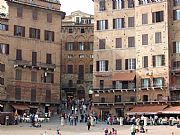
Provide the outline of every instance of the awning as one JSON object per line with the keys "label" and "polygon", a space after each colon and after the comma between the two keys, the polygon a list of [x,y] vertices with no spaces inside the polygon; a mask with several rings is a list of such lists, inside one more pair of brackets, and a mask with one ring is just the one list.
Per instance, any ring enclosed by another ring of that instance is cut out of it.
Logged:
{"label": "awning", "polygon": [[165,109],[168,105],[155,105],[153,106],[136,106],[131,110],[128,112],[127,111],[127,115],[136,115],[137,113],[137,115],[152,114],[157,114]]}
{"label": "awning", "polygon": [[114,81],[119,81],[117,80],[122,81],[130,81],[134,80],[135,76],[135,73],[127,73],[123,72],[125,73],[117,73],[113,74],[112,79]]}
{"label": "awning", "polygon": [[30,108],[26,105],[13,104],[12,107],[17,110],[29,110]]}
{"label": "awning", "polygon": [[163,114],[180,114],[180,106],[172,106],[168,108],[167,108],[160,112]]}

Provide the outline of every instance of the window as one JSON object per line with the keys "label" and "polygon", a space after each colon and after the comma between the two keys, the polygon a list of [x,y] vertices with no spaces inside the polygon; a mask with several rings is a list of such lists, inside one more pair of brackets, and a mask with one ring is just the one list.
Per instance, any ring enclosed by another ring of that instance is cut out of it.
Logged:
{"label": "window", "polygon": [[69,28],[68,31],[68,33],[73,33],[73,29],[71,28]]}
{"label": "window", "polygon": [[95,55],[91,54],[90,53],[89,58],[94,58],[94,56]]}
{"label": "window", "polygon": [[143,101],[148,101],[148,95],[143,95]]}
{"label": "window", "polygon": [[175,69],[179,69],[180,67],[180,61],[176,61],[174,62],[173,63],[173,68]]}
{"label": "window", "polygon": [[71,51],[69,50],[73,50],[73,42],[67,42],[66,45],[66,50]]}
{"label": "window", "polygon": [[71,87],[73,87],[73,81],[71,80],[68,81],[68,86]]}
{"label": "window", "polygon": [[79,50],[83,51],[84,49],[84,43],[83,42],[79,42]]}
{"label": "window", "polygon": [[46,94],[45,101],[47,102],[51,102],[51,90],[46,90]]}
{"label": "window", "polygon": [[16,69],[15,72],[15,80],[21,80],[22,78],[22,70],[20,69]]}
{"label": "window", "polygon": [[52,64],[52,54],[48,54],[47,52],[46,57],[46,64]]}
{"label": "window", "polygon": [[84,65],[79,65],[78,80],[84,80]]}
{"label": "window", "polygon": [[122,38],[117,38],[115,39],[116,41],[116,48],[122,48]]}
{"label": "window", "polygon": [[52,15],[53,14],[49,13],[47,15],[47,21],[48,23],[52,23]]}
{"label": "window", "polygon": [[9,54],[9,45],[7,44],[0,43],[0,54]]}
{"label": "window", "polygon": [[85,33],[85,29],[83,28],[81,28],[80,32],[83,33]]}
{"label": "window", "polygon": [[142,59],[142,66],[143,68],[147,68],[148,66],[148,56],[143,56]]}
{"label": "window", "polygon": [[128,27],[134,27],[134,17],[128,17]]}
{"label": "window", "polygon": [[67,69],[67,73],[72,74],[73,72],[73,65],[68,65]]}
{"label": "window", "polygon": [[124,18],[115,18],[117,19],[113,19],[113,29],[119,29],[124,28],[124,22],[125,24]]}
{"label": "window", "polygon": [[148,45],[148,34],[143,34],[142,37],[142,45]]}
{"label": "window", "polygon": [[5,24],[0,23],[0,30],[7,31],[8,31],[8,26],[9,25]]}
{"label": "window", "polygon": [[122,60],[120,59],[116,59],[116,70],[122,70]]}
{"label": "window", "polygon": [[154,78],[153,81],[153,86],[156,87],[163,86],[164,84],[164,78],[160,77],[161,78]]}
{"label": "window", "polygon": [[85,58],[85,55],[84,54],[80,54],[79,57],[80,58]]}
{"label": "window", "polygon": [[128,8],[134,8],[134,0],[128,0]]}
{"label": "window", "polygon": [[80,17],[76,17],[76,23],[79,24],[80,22]]}
{"label": "window", "polygon": [[36,101],[36,90],[37,89],[33,88],[31,90],[31,101]]}
{"label": "window", "polygon": [[99,11],[104,11],[106,9],[105,6],[105,0],[100,0],[99,3]]}
{"label": "window", "polygon": [[15,99],[17,100],[21,100],[21,88],[20,87],[16,87],[15,90]]}
{"label": "window", "polygon": [[180,0],[174,0],[174,6],[176,6],[180,5]]}
{"label": "window", "polygon": [[143,78],[145,79],[141,79],[141,86],[142,88],[146,88],[150,87],[150,79],[148,78]]}
{"label": "window", "polygon": [[100,82],[99,86],[100,84],[100,89],[103,90],[104,88],[104,80],[100,80],[99,84]]}
{"label": "window", "polygon": [[20,6],[18,6],[17,9],[17,17],[22,17],[23,15],[23,8]]}
{"label": "window", "polygon": [[93,42],[89,42],[89,50],[93,50]]}
{"label": "window", "polygon": [[54,83],[54,74],[53,73],[49,73],[45,72],[44,77],[44,83]]}
{"label": "window", "polygon": [[33,28],[29,28],[29,37],[32,38],[36,39],[40,39],[40,29]]}
{"label": "window", "polygon": [[25,36],[25,27],[21,26],[14,25],[14,36],[26,37]]}
{"label": "window", "polygon": [[16,49],[16,60],[22,60],[22,50],[18,49]]}
{"label": "window", "polygon": [[112,0],[113,5],[113,9],[123,9],[124,7],[124,0]]}
{"label": "window", "polygon": [[177,42],[173,42],[173,53],[180,53],[180,41],[175,41]]}
{"label": "window", "polygon": [[102,60],[100,61],[96,61],[96,71],[105,72],[103,71],[108,71],[108,60]]}
{"label": "window", "polygon": [[36,66],[37,64],[37,52],[32,52],[32,66]]}
{"label": "window", "polygon": [[31,82],[37,82],[37,72],[35,71],[31,71]]}
{"label": "window", "polygon": [[90,73],[93,73],[93,65],[90,65]]}
{"label": "window", "polygon": [[115,95],[115,102],[121,102],[121,95]]}
{"label": "window", "polygon": [[133,37],[128,37],[128,47],[135,47],[135,38]]}
{"label": "window", "polygon": [[45,30],[45,39],[46,41],[50,41],[50,42],[54,41],[54,32],[53,31],[49,31]]}
{"label": "window", "polygon": [[5,72],[5,64],[0,63],[0,70],[1,72]]}
{"label": "window", "polygon": [[165,66],[165,55],[156,55],[154,56],[153,57],[153,61],[152,59],[153,63],[153,67]]}
{"label": "window", "polygon": [[108,29],[108,20],[98,20],[97,23],[97,30],[104,30]]}
{"label": "window", "polygon": [[180,10],[173,10],[173,19],[176,20],[180,20]]}
{"label": "window", "polygon": [[125,59],[125,70],[132,70],[136,69],[136,59],[132,58],[128,59]]}
{"label": "window", "polygon": [[0,77],[0,85],[4,85],[4,78]]}
{"label": "window", "polygon": [[162,43],[162,39],[161,32],[156,32],[155,35],[155,43]]}
{"label": "window", "polygon": [[106,40],[104,39],[99,39],[99,49],[105,49]]}
{"label": "window", "polygon": [[164,20],[164,12],[163,11],[159,11],[157,12],[153,12],[152,15],[152,22],[154,23],[163,22]]}
{"label": "window", "polygon": [[148,14],[146,13],[144,14],[142,14],[142,24],[148,24]]}
{"label": "window", "polygon": [[68,54],[68,58],[73,58],[73,54]]}
{"label": "window", "polygon": [[35,9],[33,9],[32,12],[32,16],[33,20],[37,20],[38,18],[38,11]]}

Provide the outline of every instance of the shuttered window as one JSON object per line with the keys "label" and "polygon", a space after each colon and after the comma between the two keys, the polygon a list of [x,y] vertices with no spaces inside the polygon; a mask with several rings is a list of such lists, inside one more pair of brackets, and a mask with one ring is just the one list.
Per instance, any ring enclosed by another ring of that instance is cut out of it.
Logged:
{"label": "shuttered window", "polygon": [[0,77],[0,85],[4,85],[4,78]]}
{"label": "shuttered window", "polygon": [[46,94],[45,101],[47,102],[51,102],[51,90],[46,90]]}
{"label": "shuttered window", "polygon": [[99,49],[105,49],[105,44],[106,40],[104,39],[99,39]]}
{"label": "shuttered window", "polygon": [[17,100],[21,100],[21,88],[20,87],[16,87],[15,90],[15,99]]}
{"label": "shuttered window", "polygon": [[31,71],[31,82],[37,82],[37,72],[35,71]]}
{"label": "shuttered window", "polygon": [[128,37],[128,47],[135,47],[135,37]]}
{"label": "shuttered window", "polygon": [[8,26],[9,25],[5,24],[0,23],[0,30],[7,31],[8,31]]}
{"label": "shuttered window", "polygon": [[109,64],[108,60],[102,60],[100,61],[96,61],[96,71],[105,72],[103,71],[108,71],[108,62]]}
{"label": "shuttered window", "polygon": [[152,15],[152,22],[154,23],[163,22],[164,20],[164,11],[160,11],[156,12],[153,12]]}
{"label": "shuttered window", "polygon": [[105,0],[100,0],[99,3],[99,11],[103,11],[107,9],[106,8],[105,4],[106,4]]}
{"label": "shuttered window", "polygon": [[125,20],[124,18],[115,18],[117,19],[113,19],[113,29],[119,29],[124,28]]}
{"label": "shuttered window", "polygon": [[144,14],[142,14],[142,24],[148,24],[148,14],[146,13]]}
{"label": "shuttered window", "polygon": [[52,55],[48,53],[46,55],[46,63],[48,64],[52,64]]}
{"label": "shuttered window", "polygon": [[32,66],[36,66],[37,64],[37,52],[32,52]]}
{"label": "shuttered window", "polygon": [[17,9],[17,17],[22,17],[23,15],[23,8],[20,6],[18,6]]}
{"label": "shuttered window", "polygon": [[123,9],[124,7],[124,0],[112,0],[113,8],[114,9]]}
{"label": "shuttered window", "polygon": [[5,72],[5,64],[0,63],[0,70],[1,72]]}
{"label": "shuttered window", "polygon": [[153,67],[165,66],[165,55],[155,55],[151,58],[154,58],[152,59],[153,63]]}
{"label": "shuttered window", "polygon": [[122,70],[122,60],[120,59],[116,59],[116,70]]}
{"label": "shuttered window", "polygon": [[31,90],[31,101],[36,101],[36,90],[37,89],[33,88]]}
{"label": "shuttered window", "polygon": [[134,17],[128,17],[128,27],[134,27],[134,22],[135,24],[134,20]]}
{"label": "shuttered window", "polygon": [[32,12],[32,16],[33,20],[37,20],[38,18],[38,11],[35,9],[33,9]]}
{"label": "shuttered window", "polygon": [[67,68],[67,73],[72,74],[73,72],[73,65],[69,65],[67,66],[68,70]]}
{"label": "shuttered window", "polygon": [[148,45],[148,34],[143,34],[142,37],[142,45]]}
{"label": "shuttered window", "polygon": [[21,80],[22,78],[22,70],[20,69],[16,69],[15,72],[15,79],[17,80]]}
{"label": "shuttered window", "polygon": [[49,31],[45,30],[44,35],[45,37],[43,38],[47,41],[53,42],[54,40],[54,32],[53,31]]}
{"label": "shuttered window", "polygon": [[116,41],[116,48],[122,48],[122,38],[117,38],[115,39]]}
{"label": "shuttered window", "polygon": [[49,13],[47,15],[47,21],[48,23],[52,23],[52,15],[53,14]]}
{"label": "shuttered window", "polygon": [[20,49],[16,49],[16,60],[22,60],[22,50]]}
{"label": "shuttered window", "polygon": [[144,68],[148,67],[148,56],[143,56],[142,59],[142,67]]}
{"label": "shuttered window", "polygon": [[173,42],[173,53],[180,53],[180,41],[175,41],[177,42]]}
{"label": "shuttered window", "polygon": [[98,20],[97,23],[97,30],[104,30],[108,29],[108,20]]}
{"label": "shuttered window", "polygon": [[156,32],[155,35],[155,43],[162,43],[162,39],[161,32]]}

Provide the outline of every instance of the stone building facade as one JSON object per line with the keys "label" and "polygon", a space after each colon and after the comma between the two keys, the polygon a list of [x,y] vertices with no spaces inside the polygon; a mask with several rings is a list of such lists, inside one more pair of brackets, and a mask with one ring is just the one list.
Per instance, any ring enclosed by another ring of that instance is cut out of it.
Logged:
{"label": "stone building facade", "polygon": [[60,53],[61,47],[61,20],[64,18],[65,14],[64,12],[60,11],[60,5],[59,1],[53,0],[48,1],[44,0],[15,0],[17,1],[6,0],[8,8],[8,12],[7,16],[1,16],[0,21],[0,89],[0,97],[1,111],[8,111],[17,110],[21,112],[25,110],[36,111],[44,113],[48,113],[49,110],[56,113],[60,103],[60,63],[61,57]]}
{"label": "stone building facade", "polygon": [[104,114],[109,113],[116,115],[122,116],[136,104],[179,104],[180,97],[179,86],[179,38],[178,34],[179,28],[180,2],[177,0],[168,1],[170,0],[101,0],[94,0],[94,6],[95,10],[94,19],[95,23],[94,34],[94,39],[93,82],[94,95],[93,93],[94,110],[98,113]]}
{"label": "stone building facade", "polygon": [[89,14],[80,11],[76,11],[69,14],[71,15],[66,16],[62,23],[62,36],[63,34],[62,41],[62,77],[61,75],[62,80],[61,84],[62,88],[62,95],[63,99],[70,98],[77,98],[81,99],[84,98],[89,99],[89,97],[92,94],[88,92],[92,89],[92,80],[93,74],[92,76],[93,68],[93,57],[94,35],[93,16]]}

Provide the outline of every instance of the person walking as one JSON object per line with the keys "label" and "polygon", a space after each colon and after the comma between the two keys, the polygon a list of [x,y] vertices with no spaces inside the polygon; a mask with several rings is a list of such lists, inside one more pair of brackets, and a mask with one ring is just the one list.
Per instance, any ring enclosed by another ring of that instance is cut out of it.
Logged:
{"label": "person walking", "polygon": [[135,128],[133,124],[130,129],[131,135],[135,135]]}
{"label": "person walking", "polygon": [[90,130],[91,125],[90,118],[88,116],[87,123],[88,130]]}

